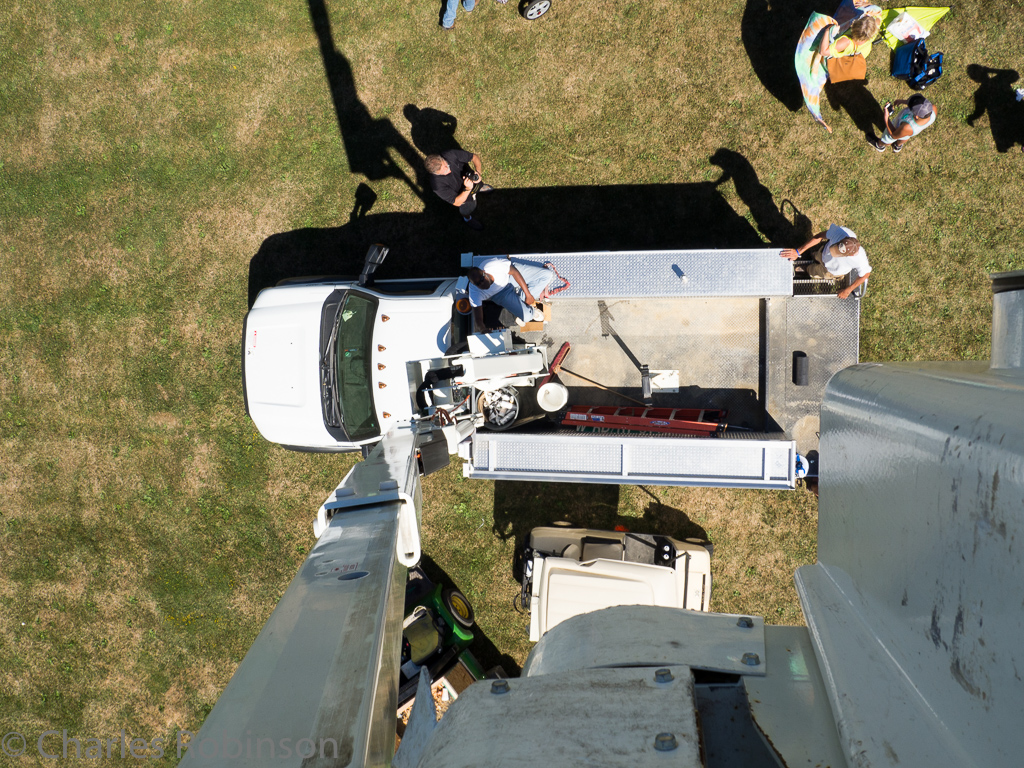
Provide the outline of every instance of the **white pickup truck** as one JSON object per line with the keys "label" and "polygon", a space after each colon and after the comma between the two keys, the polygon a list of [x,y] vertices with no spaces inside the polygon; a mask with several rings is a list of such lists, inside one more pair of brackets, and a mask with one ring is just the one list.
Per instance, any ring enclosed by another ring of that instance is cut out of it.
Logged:
{"label": "white pickup truck", "polygon": [[246,410],[264,438],[293,450],[316,452],[349,452],[377,442],[394,424],[409,421],[412,415],[406,362],[444,354],[453,342],[453,306],[455,293],[466,284],[466,278],[381,281],[311,278],[284,282],[259,294],[244,322],[243,375]]}
{"label": "white pickup truck", "polygon": [[[785,489],[796,486],[797,455],[817,448],[818,404],[831,374],[858,361],[859,299],[840,300],[828,284],[800,285],[777,249],[529,254],[511,258],[554,265],[572,286],[551,300],[544,322],[490,334],[472,334],[465,277],[374,282],[371,276],[387,250],[375,245],[359,280],[305,279],[288,281],[260,292],[244,322],[243,369],[246,410],[265,438],[295,450],[330,452],[367,450],[395,427],[429,435],[435,453],[460,453],[466,477],[625,484],[653,484]],[[492,258],[463,254],[463,268]],[[539,391],[544,383],[557,389],[553,398]]]}

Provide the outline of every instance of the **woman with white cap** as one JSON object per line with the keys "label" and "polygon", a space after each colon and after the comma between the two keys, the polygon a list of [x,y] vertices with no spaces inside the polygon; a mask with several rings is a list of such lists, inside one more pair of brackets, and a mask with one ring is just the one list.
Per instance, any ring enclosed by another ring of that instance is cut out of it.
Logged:
{"label": "woman with white cap", "polygon": [[878,152],[884,152],[887,145],[893,145],[893,151],[897,153],[901,151],[905,143],[912,137],[918,134],[934,122],[937,112],[935,106],[921,94],[915,94],[908,100],[897,100],[894,105],[906,105],[896,115],[891,114],[894,104],[890,103],[886,105],[884,112],[886,129],[880,140],[872,138],[873,145]]}

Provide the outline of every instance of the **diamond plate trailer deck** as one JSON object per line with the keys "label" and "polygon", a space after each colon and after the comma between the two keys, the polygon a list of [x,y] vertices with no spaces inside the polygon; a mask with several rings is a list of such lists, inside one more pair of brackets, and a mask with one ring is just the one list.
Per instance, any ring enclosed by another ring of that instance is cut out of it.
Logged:
{"label": "diamond plate trailer deck", "polygon": [[[565,341],[571,345],[560,380],[569,388],[569,405],[632,405],[627,398],[642,399],[641,364],[653,371],[678,372],[678,387],[654,390],[654,406],[729,410],[727,435],[743,439],[689,438],[607,434],[585,435],[542,419],[507,432],[481,432],[463,450],[465,476],[482,478],[774,488],[793,487],[795,455],[818,449],[818,408],[826,384],[834,373],[859,361],[859,299],[840,300],[824,282],[822,294],[793,296],[792,263],[780,258],[778,249],[615,252],[515,255],[512,259],[541,264],[550,261],[572,286],[551,299],[551,317],[542,331],[517,332],[523,340],[549,348],[549,359]],[[798,352],[808,359],[807,383],[794,382],[794,359]],[[463,254],[463,268],[494,257]],[[576,373],[614,390],[607,392],[572,374]],[[786,471],[775,468],[784,455]],[[591,462],[608,466],[596,471]]]}

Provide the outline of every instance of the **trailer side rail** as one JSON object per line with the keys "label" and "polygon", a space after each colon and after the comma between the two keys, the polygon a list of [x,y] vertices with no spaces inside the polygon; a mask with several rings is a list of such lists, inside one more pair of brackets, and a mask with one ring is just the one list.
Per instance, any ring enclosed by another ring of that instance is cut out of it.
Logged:
{"label": "trailer side rail", "polygon": [[478,432],[459,449],[465,461],[462,473],[468,478],[541,481],[773,489],[791,489],[795,487],[796,443],[789,440],[755,439],[731,440],[708,438],[568,434],[538,435],[486,432]]}

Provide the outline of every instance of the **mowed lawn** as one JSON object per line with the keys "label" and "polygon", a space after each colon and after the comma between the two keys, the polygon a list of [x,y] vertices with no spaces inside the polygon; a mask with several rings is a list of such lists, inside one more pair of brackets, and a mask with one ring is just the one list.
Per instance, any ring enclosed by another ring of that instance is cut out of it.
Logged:
{"label": "mowed lawn", "polygon": [[[791,63],[796,37],[811,10],[832,11],[831,3],[559,0],[543,19],[527,23],[513,7],[484,0],[449,33],[438,30],[439,2],[207,1],[99,3],[9,0],[0,6],[0,731],[25,734],[30,748],[18,765],[43,764],[33,742],[46,729],[84,738],[163,737],[198,728],[309,550],[314,512],[355,459],[290,453],[264,442],[244,413],[240,375],[241,322],[255,292],[285,276],[353,273],[372,241],[393,246],[382,276],[455,274],[461,253],[800,244],[806,235],[836,221],[858,232],[876,269],[862,307],[862,360],[986,359],[989,347],[989,272],[1024,268],[1021,233],[1024,106],[1013,98],[1024,22],[1019,1],[962,2],[936,26],[928,45],[945,53],[946,76],[926,93],[938,104],[939,120],[898,155],[876,153],[863,137],[885,101],[910,93],[888,75],[888,49],[880,43],[868,61],[870,84],[832,94],[823,111],[836,132],[830,137],[802,110]],[[478,655],[515,673],[529,651],[526,618],[512,609],[511,553],[517,535],[553,519],[709,538],[716,544],[714,610],[757,613],[774,623],[802,623],[791,572],[815,558],[816,500],[808,493],[492,484],[464,480],[455,465],[425,481],[424,548],[428,570],[461,588],[478,608]],[[425,152],[456,145],[481,154],[485,179],[500,190],[480,204],[484,233],[473,233],[431,196],[418,161]],[[742,265],[722,263],[743,281]]]}

